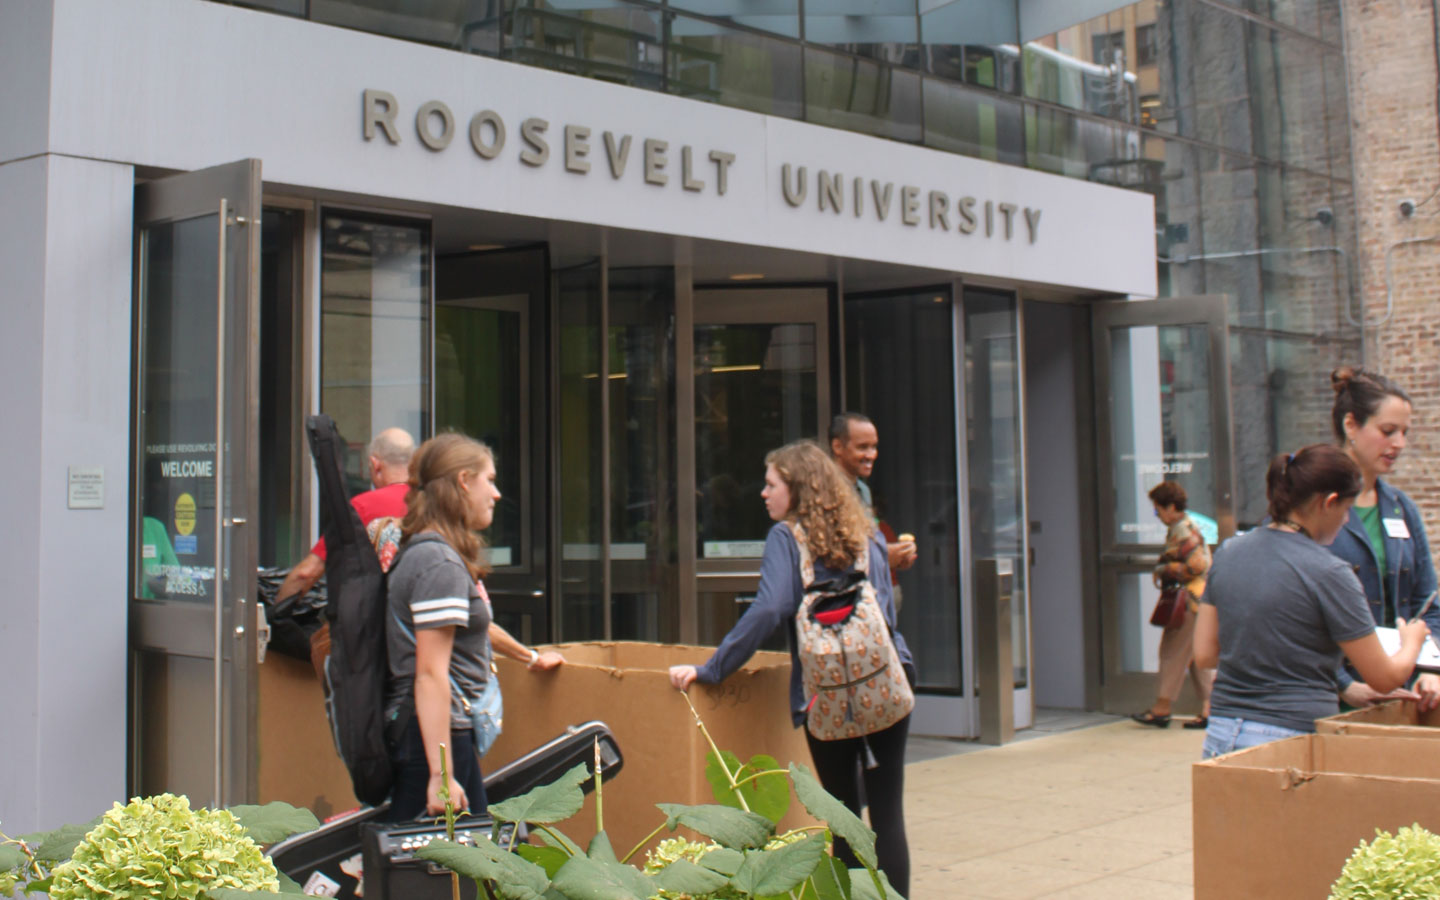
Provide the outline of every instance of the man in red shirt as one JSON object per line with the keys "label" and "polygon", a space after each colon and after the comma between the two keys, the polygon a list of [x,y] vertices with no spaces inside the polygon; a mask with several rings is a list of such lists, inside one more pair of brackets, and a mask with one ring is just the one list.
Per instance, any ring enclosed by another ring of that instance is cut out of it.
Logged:
{"label": "man in red shirt", "polygon": [[[414,438],[401,428],[389,428],[377,434],[368,449],[370,479],[374,488],[355,496],[351,501],[363,524],[385,517],[403,517],[406,513],[406,499],[409,461],[415,450]],[[326,552],[322,536],[307,556],[294,566],[277,591],[276,606],[290,597],[308,591],[324,573]]]}

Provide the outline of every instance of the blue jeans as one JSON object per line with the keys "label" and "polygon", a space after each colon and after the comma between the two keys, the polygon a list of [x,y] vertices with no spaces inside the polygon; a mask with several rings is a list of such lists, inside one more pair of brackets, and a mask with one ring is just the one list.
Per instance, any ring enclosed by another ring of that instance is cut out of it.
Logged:
{"label": "blue jeans", "polygon": [[1207,759],[1278,740],[1308,733],[1286,727],[1233,717],[1210,715],[1202,751],[1202,758]]}

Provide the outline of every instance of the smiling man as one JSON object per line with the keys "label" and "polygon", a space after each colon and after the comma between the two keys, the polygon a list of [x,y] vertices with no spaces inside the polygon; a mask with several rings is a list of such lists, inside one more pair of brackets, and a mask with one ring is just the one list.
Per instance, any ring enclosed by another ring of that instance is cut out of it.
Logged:
{"label": "smiling man", "polygon": [[[866,416],[858,412],[848,411],[834,417],[829,432],[831,455],[855,486],[858,493],[879,527],[880,523],[875,515],[872,494],[866,480],[872,473],[878,453],[878,431],[873,422]],[[917,555],[915,541],[908,535],[904,535],[908,540],[887,541],[887,551],[892,572],[905,570],[914,565]]]}

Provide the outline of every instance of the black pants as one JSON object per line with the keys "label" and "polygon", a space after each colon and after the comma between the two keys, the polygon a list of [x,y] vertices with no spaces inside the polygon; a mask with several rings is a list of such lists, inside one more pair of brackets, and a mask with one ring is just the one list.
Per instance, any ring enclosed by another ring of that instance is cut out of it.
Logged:
{"label": "black pants", "polygon": [[[390,749],[394,778],[391,794],[391,808],[388,815],[390,821],[406,821],[422,817],[425,813],[430,772],[417,718],[412,716],[398,740],[391,742]],[[470,810],[482,814],[487,807],[483,777],[473,741],[472,730],[452,731],[447,748],[447,764],[453,778],[466,792]]]}
{"label": "black pants", "polygon": [[[860,738],[831,741],[818,741],[806,729],[806,736],[817,776],[824,788],[860,817],[862,789],[870,810],[870,824],[876,835],[876,846],[879,868],[886,873],[892,886],[903,896],[909,896],[910,862],[904,819],[904,759],[910,719],[909,715],[888,729]],[[848,867],[859,868],[860,864],[844,841],[836,838],[835,853]],[[877,766],[865,769],[867,743]]]}

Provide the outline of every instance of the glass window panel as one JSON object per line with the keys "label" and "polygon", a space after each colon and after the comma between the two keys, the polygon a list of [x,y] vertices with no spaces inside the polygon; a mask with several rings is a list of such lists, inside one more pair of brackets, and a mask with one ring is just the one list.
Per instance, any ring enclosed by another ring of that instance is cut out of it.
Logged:
{"label": "glass window panel", "polygon": [[799,0],[669,0],[669,8],[692,12],[714,19],[793,38],[799,38]]}
{"label": "glass window panel", "polygon": [[832,46],[853,54],[899,65],[918,66],[918,26],[916,0],[805,0],[805,39],[808,43]]}
{"label": "glass window panel", "polygon": [[1133,7],[1082,22],[1050,35],[1023,44],[1023,83],[1025,96],[1073,109],[1130,123],[1138,123],[1140,86],[1138,74],[1135,70],[1133,48],[1136,22]]}
{"label": "glass window panel", "polygon": [[674,319],[674,270],[667,268],[612,269],[609,274],[609,345],[610,555],[612,586],[612,638],[618,640],[674,640],[678,635],[678,610],[672,601],[677,595],[675,402]]}
{"label": "glass window panel", "polygon": [[672,15],[670,35],[670,91],[689,98],[716,102],[761,113],[792,118],[803,117],[800,45],[708,21],[680,15]]}
{"label": "glass window panel", "polygon": [[347,473],[351,494],[371,489],[365,448],[376,433],[389,427],[401,427],[420,440],[429,433],[429,367],[430,236],[428,224],[326,210],[323,215],[321,273],[320,409],[332,417],[348,447]]}
{"label": "glass window panel", "polygon": [[1146,166],[1142,161],[1140,133],[1138,129],[1115,123],[1088,118],[1045,107],[1027,106],[1025,110],[1025,139],[1027,160],[1030,167],[1063,175],[1128,186],[1147,177]]}
{"label": "glass window panel", "polygon": [[1329,92],[1334,86],[1327,77],[1327,62],[1334,51],[1321,48],[1313,41],[1255,23],[1249,23],[1249,59],[1253,108],[1255,113],[1253,154],[1264,158],[1302,167],[1318,174],[1330,174],[1335,143],[1330,134],[1335,129],[1348,129],[1346,96],[1330,97]]}
{"label": "glass window panel", "polygon": [[298,487],[302,477],[308,477],[309,459],[300,425],[302,421],[300,371],[301,344],[299,320],[302,305],[296,301],[301,268],[298,242],[303,234],[304,214],[299,210],[265,209],[263,215],[260,278],[260,358],[265,361],[258,372],[260,399],[259,438],[260,502],[258,562],[261,567],[288,566],[304,554],[308,523],[300,521]]}
{"label": "glass window panel", "polygon": [[771,521],[759,497],[764,481],[764,457],[770,450],[803,437],[814,437],[818,416],[816,327],[808,324],[700,324],[694,331],[697,483],[699,487],[698,520],[698,551],[701,559],[759,558]]}
{"label": "glass window panel", "polygon": [[555,272],[558,297],[558,355],[557,359],[559,486],[558,494],[560,534],[560,639],[564,641],[594,640],[604,638],[602,524],[601,415],[601,270],[597,262]]}
{"label": "glass window panel", "polygon": [[505,14],[503,57],[519,62],[637,87],[661,89],[663,81],[664,56],[662,14],[658,9],[629,5],[621,0],[585,0],[584,4],[569,0],[513,0]]}
{"label": "glass window panel", "polygon": [[925,78],[924,83],[925,123],[925,144],[930,147],[998,162],[1020,165],[1025,163],[1025,137],[1023,111],[1019,102],[934,78]]}
{"label": "glass window panel", "polygon": [[139,496],[140,540],[135,543],[135,596],[146,599],[210,602],[215,601],[217,425],[216,421],[217,371],[218,216],[210,215],[146,227],[141,242],[140,334]]}
{"label": "glass window panel", "polygon": [[1008,2],[998,3],[991,0],[952,0],[938,3],[922,0],[920,7],[920,23],[922,66],[928,72],[944,78],[1010,93],[1018,93],[1021,88],[1016,5]]}
{"label": "glass window panel", "polygon": [[1147,493],[1163,480],[1180,483],[1188,495],[1188,512],[1204,532],[1216,523],[1217,503],[1212,422],[1211,369],[1207,325],[1168,325],[1111,328],[1109,363],[1112,381],[1111,445],[1114,462],[1115,544],[1163,545],[1166,528],[1155,515]]}
{"label": "glass window panel", "polygon": [[[881,452],[870,481],[877,516],[897,534],[910,533],[916,536],[918,556],[914,567],[896,574],[899,590],[899,629],[915,654],[920,686],[958,692],[961,686],[960,560],[960,523],[957,448],[953,429],[933,425],[952,422],[956,411],[953,312],[949,289],[921,293],[846,300],[846,395],[851,408],[871,415],[879,431]],[[906,404],[893,403],[896,397],[910,398]]]}
{"label": "glass window panel", "polygon": [[1121,671],[1127,673],[1157,673],[1159,668],[1159,644],[1164,631],[1150,625],[1149,620],[1157,595],[1151,572],[1120,572],[1116,574],[1117,612],[1120,621]]}
{"label": "glass window panel", "polygon": [[1340,27],[1341,23],[1340,0],[1231,0],[1238,6],[1305,33],[1336,44],[1340,42]]}
{"label": "glass window panel", "polygon": [[497,486],[501,493],[490,529],[485,533],[492,567],[519,565],[524,562],[522,469],[524,430],[522,375],[526,369],[522,349],[528,346],[528,294],[437,300],[435,312],[436,431],[454,430],[487,443],[496,456]]}
{"label": "glass window panel", "polygon": [[1015,688],[1028,686],[1028,567],[1025,562],[1025,516],[1021,425],[1019,349],[1016,301],[1012,294],[971,289],[964,294],[966,360],[965,364],[970,545],[972,562],[983,559],[1009,559],[1013,570],[1012,643]]}
{"label": "glass window panel", "polygon": [[1234,436],[1235,469],[1237,474],[1237,528],[1244,529],[1258,524],[1267,513],[1264,477],[1269,461],[1277,452],[1291,452],[1305,445],[1327,440],[1331,433],[1330,413],[1334,397],[1327,374],[1340,364],[1355,364],[1361,357],[1359,341],[1333,341],[1280,337],[1235,328],[1230,335],[1230,353],[1232,406],[1235,411]]}
{"label": "glass window panel", "polygon": [[[303,0],[298,5],[308,9],[309,17],[315,21],[427,44],[478,51],[488,42],[493,53],[493,37],[482,36],[485,31],[493,35],[498,15],[497,2],[457,2],[453,0],[409,0],[403,4],[390,0]],[[297,6],[296,0],[266,0],[286,6]]]}
{"label": "glass window panel", "polygon": [[806,120],[824,125],[918,143],[923,137],[920,122],[920,78],[917,74],[852,56],[844,56],[806,48],[805,53]]}

